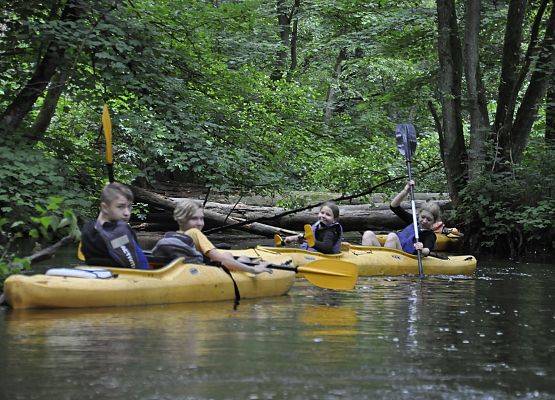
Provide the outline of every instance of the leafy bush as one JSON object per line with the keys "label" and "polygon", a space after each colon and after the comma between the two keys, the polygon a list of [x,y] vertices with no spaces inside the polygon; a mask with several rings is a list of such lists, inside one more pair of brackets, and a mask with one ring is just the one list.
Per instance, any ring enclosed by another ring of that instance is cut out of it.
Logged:
{"label": "leafy bush", "polygon": [[471,233],[469,240],[470,247],[476,250],[487,250],[507,253],[514,257],[521,255],[528,249],[542,249],[553,250],[553,241],[555,214],[555,202],[553,195],[555,188],[555,153],[553,149],[536,144],[534,154],[529,154],[521,164],[513,167],[512,171],[499,173],[485,172],[478,178],[469,183],[461,193],[461,203],[457,210],[457,215],[467,227],[467,232]]}
{"label": "leafy bush", "polygon": [[29,269],[31,264],[28,258],[17,256],[17,248],[24,239],[28,245],[38,241],[42,244],[46,244],[65,236],[71,236],[76,240],[80,240],[80,232],[77,219],[72,210],[67,209],[63,209],[64,203],[64,199],[58,195],[48,198],[45,206],[38,204],[35,207],[35,213],[29,216],[29,220],[17,220],[10,223],[9,219],[5,217],[0,217],[0,290],[1,290],[5,279],[10,275]]}
{"label": "leafy bush", "polygon": [[36,212],[36,206],[48,207],[49,196],[60,196],[64,198],[64,206],[79,211],[88,210],[92,204],[87,194],[83,192],[77,182],[76,178],[71,176],[66,165],[48,155],[43,151],[31,145],[22,143],[0,143],[0,183],[0,215],[12,221],[29,221],[30,214]]}

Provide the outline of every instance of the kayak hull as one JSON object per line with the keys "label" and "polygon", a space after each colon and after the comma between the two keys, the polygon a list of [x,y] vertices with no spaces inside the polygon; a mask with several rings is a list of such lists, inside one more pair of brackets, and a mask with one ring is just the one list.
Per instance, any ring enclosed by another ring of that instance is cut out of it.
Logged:
{"label": "kayak hull", "polygon": [[[461,242],[461,238],[457,236],[453,235],[449,235],[438,233],[436,233],[436,241],[434,251],[438,251],[442,252],[447,251],[454,250],[458,248]],[[377,234],[377,238],[381,245],[383,246],[386,240],[387,236],[386,234]]]}
{"label": "kayak hull", "polygon": [[[148,305],[193,302],[203,302],[232,300],[236,297],[232,280],[222,269],[211,266],[184,263],[180,260],[176,260],[160,270],[139,270],[119,268],[107,268],[118,277],[106,279],[85,279],[73,277],[48,276],[42,274],[30,276],[14,275],[6,279],[4,288],[7,303],[15,309],[28,308],[71,308]],[[241,298],[252,298],[278,296],[286,294],[294,283],[295,273],[290,271],[274,270],[272,274],[254,275],[242,272],[232,272],[240,292]]]}
{"label": "kayak hull", "polygon": [[[348,250],[343,251],[339,254],[331,255],[294,248],[278,247],[268,247],[260,246],[255,249],[239,250],[231,251],[236,255],[258,256],[263,258],[270,254],[278,254],[291,257],[295,266],[302,266],[315,260],[332,259],[351,262],[358,266],[359,276],[385,276],[418,275],[418,265],[417,256],[406,253],[402,251],[380,247],[350,245]],[[477,263],[476,258],[470,255],[450,256],[446,260],[434,257],[423,257],[423,267],[425,275],[474,275]]]}

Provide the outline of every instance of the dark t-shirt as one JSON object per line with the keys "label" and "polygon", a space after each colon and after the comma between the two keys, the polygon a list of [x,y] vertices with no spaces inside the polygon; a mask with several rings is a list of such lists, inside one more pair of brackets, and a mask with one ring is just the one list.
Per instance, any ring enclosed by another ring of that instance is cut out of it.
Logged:
{"label": "dark t-shirt", "polygon": [[[431,252],[435,248],[436,238],[435,233],[431,230],[424,230],[418,229],[419,236],[419,240],[423,243],[423,248],[428,248]],[[390,209],[400,218],[407,224],[413,224],[413,219],[412,214],[408,212],[400,206],[396,207],[391,207],[390,205]]]}
{"label": "dark t-shirt", "polygon": [[[96,221],[88,221],[81,230],[82,253],[85,257],[87,264],[120,267],[120,266],[111,256],[104,240],[100,234],[95,228]],[[103,227],[109,230],[115,226],[116,222],[104,222]],[[131,230],[131,231],[136,242],[137,240],[135,233]]]}

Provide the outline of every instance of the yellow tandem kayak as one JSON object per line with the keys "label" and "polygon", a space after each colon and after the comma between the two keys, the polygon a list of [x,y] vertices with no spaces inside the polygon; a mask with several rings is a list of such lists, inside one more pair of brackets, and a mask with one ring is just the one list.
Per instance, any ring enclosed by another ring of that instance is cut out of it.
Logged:
{"label": "yellow tandem kayak", "polygon": [[[358,266],[359,276],[392,276],[418,274],[418,267],[417,256],[408,254],[402,251],[380,247],[362,246],[344,244],[341,254],[330,255],[296,248],[258,246],[256,249],[236,250],[230,251],[235,255],[244,255],[252,257],[266,257],[270,254],[278,254],[291,257],[295,266],[302,266],[313,261],[327,259],[351,262]],[[450,256],[445,259],[430,256],[423,258],[424,275],[471,275],[475,273],[477,263],[476,258],[470,255]]]}
{"label": "yellow tandem kayak", "polygon": [[[176,259],[165,267],[157,270],[139,270],[123,268],[106,268],[116,277],[105,279],[87,279],[63,276],[52,276],[40,274],[31,276],[13,275],[6,279],[4,289],[7,303],[16,309],[27,308],[71,308],[144,305],[231,300],[235,298],[233,281],[222,269],[211,266],[183,263],[182,259]],[[277,296],[283,295],[288,292],[295,280],[295,273],[291,271],[274,270],[272,274],[264,273],[256,276],[242,272],[231,272],[240,292],[241,298],[251,298]],[[270,255],[269,259],[274,262],[282,262],[289,258]]]}

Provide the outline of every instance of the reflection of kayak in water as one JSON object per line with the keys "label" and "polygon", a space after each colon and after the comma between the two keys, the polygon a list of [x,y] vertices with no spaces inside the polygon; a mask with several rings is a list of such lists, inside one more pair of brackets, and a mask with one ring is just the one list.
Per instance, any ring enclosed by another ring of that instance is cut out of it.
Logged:
{"label": "reflection of kayak in water", "polygon": [[[252,256],[258,256],[264,258],[266,254],[278,254],[292,258],[295,265],[301,266],[313,261],[326,259],[347,261],[357,265],[359,276],[389,276],[418,274],[418,265],[417,256],[397,250],[380,247],[362,246],[351,245],[344,243],[340,254],[331,255],[294,248],[280,247],[269,247],[259,246],[255,249],[235,250],[230,251],[236,255],[242,254]],[[431,256],[423,257],[424,275],[471,275],[475,272],[477,263],[476,258],[470,255],[462,255],[439,258]]]}
{"label": "reflection of kayak in water", "polygon": [[[231,300],[235,298],[234,286],[230,277],[220,268],[203,265],[182,263],[181,258],[158,270],[140,270],[124,268],[98,268],[83,266],[73,271],[85,270],[111,272],[112,276],[107,278],[87,279],[71,276],[53,276],[40,274],[31,276],[13,275],[6,280],[4,288],[7,303],[14,308],[70,308],[144,305]],[[251,298],[277,296],[287,293],[294,283],[295,273],[291,271],[274,270],[272,274],[264,273],[256,276],[242,272],[231,272],[240,292],[241,298]],[[269,254],[268,260],[279,264],[289,259]]]}

